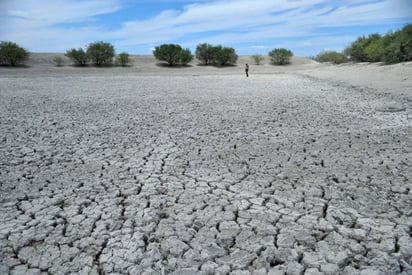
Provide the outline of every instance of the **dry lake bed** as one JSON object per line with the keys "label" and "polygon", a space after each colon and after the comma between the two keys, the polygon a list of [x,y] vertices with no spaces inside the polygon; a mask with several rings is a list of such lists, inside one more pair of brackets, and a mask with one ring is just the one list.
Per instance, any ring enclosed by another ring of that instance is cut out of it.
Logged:
{"label": "dry lake bed", "polygon": [[312,274],[412,274],[412,94],[376,91],[368,87],[312,77],[316,66],[305,72],[265,65],[251,67],[250,77],[246,79],[241,65],[227,69],[196,66],[171,69],[157,66],[101,69],[45,66],[13,69],[0,68],[0,274]]}

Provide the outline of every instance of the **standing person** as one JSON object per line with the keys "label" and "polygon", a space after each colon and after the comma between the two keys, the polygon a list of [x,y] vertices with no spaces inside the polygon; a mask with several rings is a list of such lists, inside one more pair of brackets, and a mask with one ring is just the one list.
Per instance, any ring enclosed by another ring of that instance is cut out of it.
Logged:
{"label": "standing person", "polygon": [[249,66],[246,62],[245,67],[246,78],[247,77],[248,77]]}

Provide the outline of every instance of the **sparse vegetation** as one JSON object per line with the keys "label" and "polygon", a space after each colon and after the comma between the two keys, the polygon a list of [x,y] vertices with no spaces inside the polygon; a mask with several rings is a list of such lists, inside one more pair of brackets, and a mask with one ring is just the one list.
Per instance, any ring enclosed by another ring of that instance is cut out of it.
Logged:
{"label": "sparse vegetation", "polygon": [[283,48],[278,48],[273,50],[267,55],[269,55],[271,59],[271,63],[275,65],[282,65],[289,64],[290,62],[291,57],[293,56],[293,52],[287,49]]}
{"label": "sparse vegetation", "polygon": [[256,55],[252,55],[251,58],[254,63],[254,64],[258,65],[262,64],[261,63],[264,59],[264,57],[263,56],[259,54],[254,54]]}
{"label": "sparse vegetation", "polygon": [[123,52],[119,54],[116,59],[116,63],[121,66],[124,67],[128,66],[129,65],[131,61],[130,59],[130,55],[128,53],[124,52]]}
{"label": "sparse vegetation", "polygon": [[0,42],[0,64],[5,65],[15,66],[19,63],[24,63],[29,57],[29,52],[17,44],[13,42],[7,41],[4,41]]}
{"label": "sparse vegetation", "polygon": [[155,58],[161,61],[165,61],[171,66],[177,65],[178,64],[183,65],[187,65],[193,59],[193,55],[191,53],[189,49],[183,49],[180,45],[174,44],[162,44],[164,45],[157,46],[153,52]]}
{"label": "sparse vegetation", "polygon": [[98,42],[90,43],[87,49],[87,55],[93,63],[94,65],[99,66],[111,64],[115,55],[115,50],[114,46],[109,43],[101,41]]}
{"label": "sparse vegetation", "polygon": [[86,66],[89,59],[87,54],[86,53],[82,48],[78,48],[78,49],[73,48],[71,49],[66,51],[65,57],[66,56],[70,59],[78,66]]}
{"label": "sparse vegetation", "polygon": [[344,54],[336,52],[337,51],[323,51],[317,55],[314,59],[319,62],[330,62],[335,64],[339,64],[347,62],[347,58]]}
{"label": "sparse vegetation", "polygon": [[59,67],[64,65],[64,59],[60,56],[57,56],[53,57],[53,63],[57,66]]}

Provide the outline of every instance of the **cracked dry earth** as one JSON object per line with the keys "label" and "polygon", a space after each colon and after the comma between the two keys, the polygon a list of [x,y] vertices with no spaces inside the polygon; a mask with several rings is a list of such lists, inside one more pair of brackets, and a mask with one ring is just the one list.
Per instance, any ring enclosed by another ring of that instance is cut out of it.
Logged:
{"label": "cracked dry earth", "polygon": [[390,113],[375,111],[382,103],[404,104],[411,101],[408,97],[384,94],[292,74],[255,75],[247,79],[238,75],[152,75],[88,73],[63,75],[16,75],[0,78],[0,181],[1,185],[0,216],[0,274],[313,274],[412,274],[412,147],[412,110]]}

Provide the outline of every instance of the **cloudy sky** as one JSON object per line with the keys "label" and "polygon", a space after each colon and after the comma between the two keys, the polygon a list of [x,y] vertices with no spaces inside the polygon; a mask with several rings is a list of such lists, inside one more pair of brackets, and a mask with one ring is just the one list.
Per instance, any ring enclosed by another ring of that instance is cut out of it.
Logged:
{"label": "cloudy sky", "polygon": [[238,54],[266,54],[274,48],[284,47],[292,50],[296,56],[313,56],[323,50],[334,50],[341,51],[359,36],[377,32],[382,34],[402,28],[406,23],[412,23],[412,0],[240,0],[62,0],[0,0],[0,41],[13,41],[32,52],[63,52],[71,48],[85,47],[91,42],[100,41],[111,42],[118,52],[125,51],[132,54],[151,54],[153,47],[166,43],[176,43],[193,51],[199,43],[219,44],[235,48]]}

